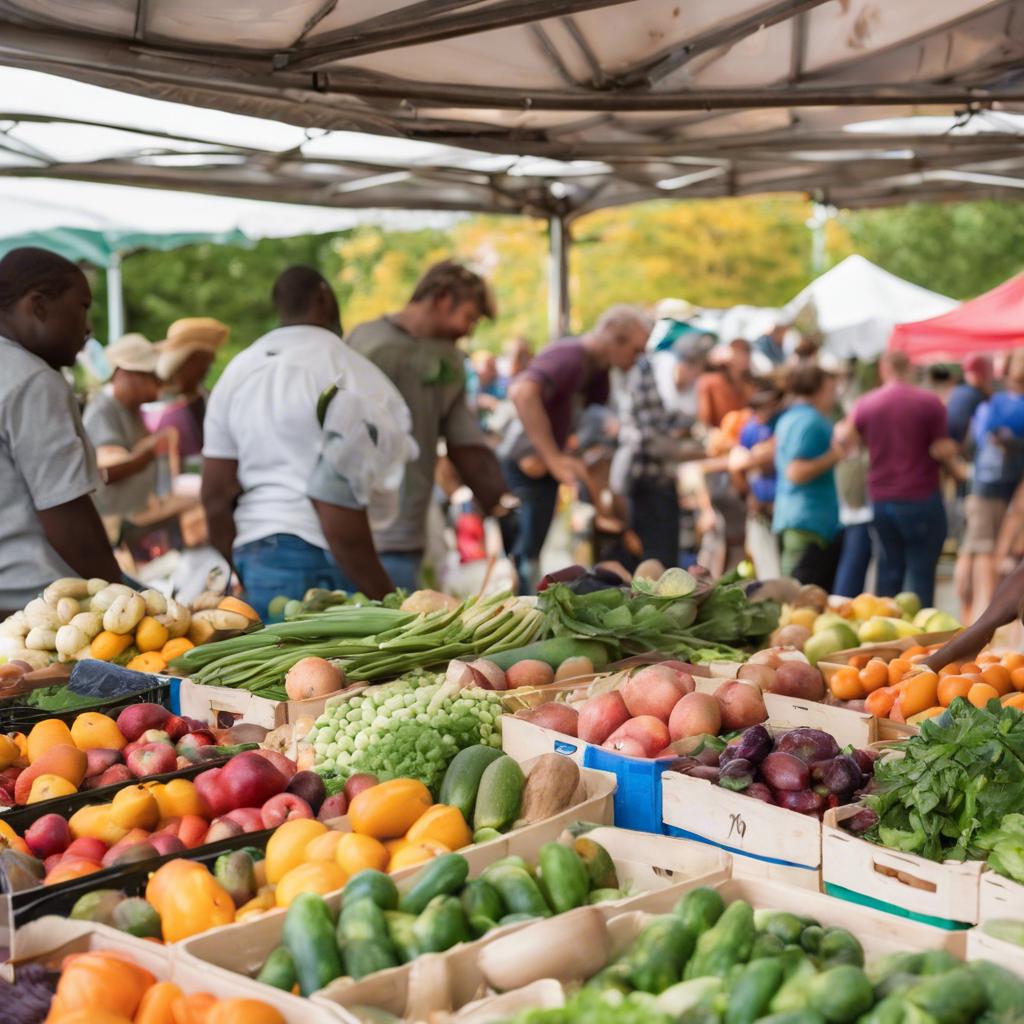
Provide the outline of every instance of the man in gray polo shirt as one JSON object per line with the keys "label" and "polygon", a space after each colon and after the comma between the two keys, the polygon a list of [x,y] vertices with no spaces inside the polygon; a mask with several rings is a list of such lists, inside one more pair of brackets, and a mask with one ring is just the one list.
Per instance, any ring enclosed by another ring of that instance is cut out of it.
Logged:
{"label": "man in gray polo shirt", "polygon": [[382,563],[396,585],[412,591],[417,588],[426,539],[426,519],[434,484],[440,437],[445,439],[448,456],[487,514],[502,514],[507,488],[501,469],[466,401],[463,353],[455,345],[459,339],[470,336],[481,317],[494,317],[494,301],[486,282],[476,274],[449,260],[430,267],[417,285],[408,304],[397,313],[357,326],[345,339],[350,346],[377,366],[397,387],[412,414],[412,431],[419,448],[419,456],[407,465],[401,489],[399,514],[390,526],[373,534]]}
{"label": "man in gray polo shirt", "polygon": [[0,494],[4,508],[0,520],[0,619],[23,606],[57,578],[65,576],[97,577],[116,581],[122,578],[90,495],[99,484],[93,451],[84,431],[74,396],[59,370],[72,364],[91,332],[87,316],[92,297],[86,278],[74,264],[47,250],[21,247],[0,258],[0,453]]}

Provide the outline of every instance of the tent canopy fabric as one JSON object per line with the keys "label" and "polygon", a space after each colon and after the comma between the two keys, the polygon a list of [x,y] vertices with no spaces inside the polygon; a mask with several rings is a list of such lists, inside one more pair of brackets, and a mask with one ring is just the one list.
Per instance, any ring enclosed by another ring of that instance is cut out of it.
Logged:
{"label": "tent canopy fabric", "polygon": [[957,306],[957,301],[908,282],[875,265],[860,255],[852,255],[813,281],[783,308],[783,318],[807,330],[817,328],[823,334],[825,349],[840,358],[876,359],[884,350],[894,325],[904,321],[943,314]]}
{"label": "tent canopy fabric", "polygon": [[914,362],[960,361],[970,353],[1004,351],[1024,345],[1024,272],[1010,279],[989,292],[963,303],[945,314],[913,322],[899,324],[892,331],[889,343],[890,349],[906,352]]}
{"label": "tent canopy fabric", "polygon": [[[495,211],[570,218],[588,210],[655,197],[702,197],[800,190],[838,206],[1013,193],[1024,184],[1024,87],[1016,71],[1024,59],[1024,0],[599,0],[249,0],[244,4],[213,4],[187,0],[0,0],[0,63],[119,91],[99,94],[72,86],[64,102],[40,103],[32,86],[0,87],[0,174],[55,177],[183,189],[328,206]],[[208,108],[222,119],[198,118],[147,113],[144,103]],[[121,116],[113,96],[135,103],[133,116]],[[68,142],[82,142],[77,152],[58,152]]]}

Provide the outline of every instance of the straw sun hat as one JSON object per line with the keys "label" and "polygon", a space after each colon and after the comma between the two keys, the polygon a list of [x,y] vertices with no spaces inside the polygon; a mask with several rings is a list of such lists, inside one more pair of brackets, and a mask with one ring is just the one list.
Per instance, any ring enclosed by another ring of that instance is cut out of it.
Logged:
{"label": "straw sun hat", "polygon": [[197,351],[205,351],[213,354],[226,342],[230,334],[230,328],[216,319],[208,317],[192,317],[178,320],[171,324],[167,332],[167,338],[155,346],[158,352],[156,371],[159,377],[165,381],[172,377],[190,355]]}

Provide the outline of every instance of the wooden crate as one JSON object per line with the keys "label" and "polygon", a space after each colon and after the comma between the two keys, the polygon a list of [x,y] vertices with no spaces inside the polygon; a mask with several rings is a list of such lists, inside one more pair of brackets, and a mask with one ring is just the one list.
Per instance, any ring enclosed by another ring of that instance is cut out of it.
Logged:
{"label": "wooden crate", "polygon": [[180,685],[180,715],[197,719],[217,728],[228,728],[236,724],[255,724],[271,730],[287,724],[292,724],[300,717],[318,717],[323,711],[329,698],[315,698],[299,701],[278,701],[259,696],[240,688],[207,686],[183,678]]}
{"label": "wooden crate", "polygon": [[981,876],[979,888],[979,923],[994,918],[1007,918],[1024,920],[1024,885],[1016,882],[991,870],[987,870]]}

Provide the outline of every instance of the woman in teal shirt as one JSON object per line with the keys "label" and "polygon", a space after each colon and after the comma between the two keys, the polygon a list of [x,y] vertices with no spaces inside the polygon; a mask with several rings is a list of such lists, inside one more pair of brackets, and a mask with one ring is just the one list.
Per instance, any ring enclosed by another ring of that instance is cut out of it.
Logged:
{"label": "woman in teal shirt", "polygon": [[834,378],[819,367],[812,365],[797,368],[791,376],[788,389],[795,401],[779,419],[775,433],[776,442],[775,463],[778,480],[772,528],[781,540],[781,567],[784,575],[792,575],[801,563],[809,578],[803,581],[822,583],[818,575],[830,575],[825,565],[827,554],[840,532],[839,506],[833,467],[843,456],[842,448],[833,443],[833,425],[824,415],[835,406],[836,386]]}

